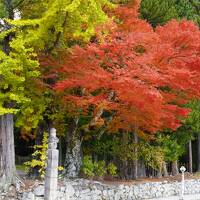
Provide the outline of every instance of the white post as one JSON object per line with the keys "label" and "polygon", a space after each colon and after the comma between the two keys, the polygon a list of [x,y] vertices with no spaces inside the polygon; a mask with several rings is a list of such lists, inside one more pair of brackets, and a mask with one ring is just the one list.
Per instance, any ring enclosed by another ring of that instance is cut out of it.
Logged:
{"label": "white post", "polygon": [[57,196],[57,190],[58,172],[58,164],[59,152],[57,149],[58,138],[56,136],[56,130],[55,128],[51,128],[50,132],[48,148],[47,159],[47,166],[45,176],[45,192],[44,199],[47,200],[56,200]]}
{"label": "white post", "polygon": [[184,177],[184,173],[186,170],[187,169],[183,166],[181,166],[180,170],[182,174],[182,178],[181,189],[181,199],[183,200],[184,198],[184,192],[185,184]]}

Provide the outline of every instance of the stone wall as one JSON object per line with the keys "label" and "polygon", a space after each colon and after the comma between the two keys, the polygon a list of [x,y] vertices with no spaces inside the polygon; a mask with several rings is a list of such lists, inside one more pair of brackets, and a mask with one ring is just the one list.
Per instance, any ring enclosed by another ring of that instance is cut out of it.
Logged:
{"label": "stone wall", "polygon": [[[153,199],[165,197],[176,196],[180,195],[181,186],[181,182],[166,182],[168,181],[160,182],[153,182],[134,184],[119,184],[115,185],[111,184],[103,184],[99,182],[92,181],[81,179],[76,179],[78,180],[64,182],[64,185],[59,187],[58,196],[57,200],[134,200]],[[35,188],[31,191],[23,193],[24,194],[19,195],[18,199],[23,200],[43,200],[44,190],[44,186],[40,185]],[[200,198],[200,180],[194,179],[190,180],[185,180],[185,194],[199,194]]]}

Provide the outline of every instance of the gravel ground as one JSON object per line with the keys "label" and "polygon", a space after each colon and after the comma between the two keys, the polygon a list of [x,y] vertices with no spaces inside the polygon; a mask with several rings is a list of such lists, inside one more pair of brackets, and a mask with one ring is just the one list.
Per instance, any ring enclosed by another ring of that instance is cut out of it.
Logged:
{"label": "gravel ground", "polygon": [[179,196],[174,196],[166,198],[152,199],[147,199],[150,200],[200,200],[200,194],[195,194],[197,195],[184,195],[184,199],[183,199]]}

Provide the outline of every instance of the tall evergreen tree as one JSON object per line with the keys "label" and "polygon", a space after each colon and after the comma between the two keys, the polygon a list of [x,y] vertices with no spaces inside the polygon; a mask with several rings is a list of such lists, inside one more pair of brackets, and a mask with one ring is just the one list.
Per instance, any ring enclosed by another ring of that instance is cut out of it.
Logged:
{"label": "tall evergreen tree", "polygon": [[142,0],[140,9],[141,17],[142,19],[146,19],[153,27],[156,27],[158,25],[163,25],[167,22],[173,18],[178,18],[177,9],[176,11],[175,4],[175,0]]}
{"label": "tall evergreen tree", "polygon": [[142,20],[143,19],[145,19],[154,26],[161,25],[165,24],[168,21],[172,19],[180,19],[185,18],[189,20],[193,20],[195,22],[200,25],[200,2],[197,0],[142,0],[140,10]]}

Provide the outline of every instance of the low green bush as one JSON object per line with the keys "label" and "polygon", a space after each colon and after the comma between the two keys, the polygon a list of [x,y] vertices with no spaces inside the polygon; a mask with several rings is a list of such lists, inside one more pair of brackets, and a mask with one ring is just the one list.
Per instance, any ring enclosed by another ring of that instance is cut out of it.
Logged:
{"label": "low green bush", "polygon": [[83,161],[82,167],[81,170],[83,173],[83,174],[89,178],[96,176],[100,177],[104,177],[107,174],[113,176],[113,177],[117,175],[117,168],[113,163],[109,163],[107,167],[105,161],[99,160],[101,161],[93,161],[91,156],[87,155],[88,156],[84,156]]}
{"label": "low green bush", "polygon": [[106,172],[106,170],[105,161],[97,161],[99,162],[94,162],[94,171],[96,176],[101,177],[105,176]]}
{"label": "low green bush", "polygon": [[117,175],[117,169],[116,165],[112,164],[114,163],[109,163],[107,167],[107,171],[109,175],[113,176],[113,177]]}
{"label": "low green bush", "polygon": [[92,159],[92,157],[90,156],[84,156],[83,160],[82,169],[81,169],[84,174],[88,177],[93,177],[94,175],[94,165]]}

